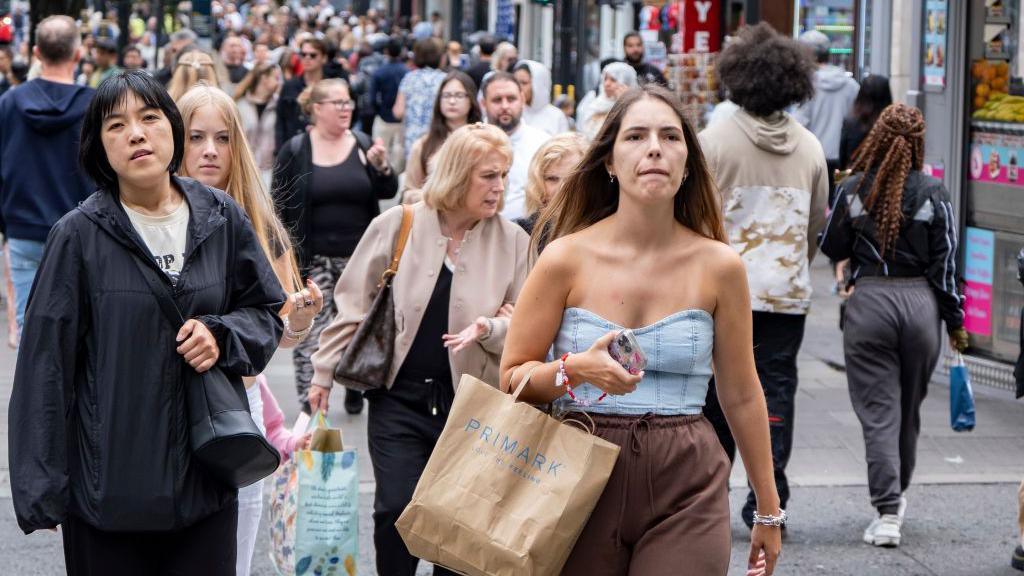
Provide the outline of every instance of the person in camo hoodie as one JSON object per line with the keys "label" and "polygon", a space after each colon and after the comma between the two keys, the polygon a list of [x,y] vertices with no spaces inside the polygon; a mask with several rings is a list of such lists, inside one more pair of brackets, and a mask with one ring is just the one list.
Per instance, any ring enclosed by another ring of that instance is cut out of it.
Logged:
{"label": "person in camo hoodie", "polygon": [[[825,224],[828,184],[825,155],[817,138],[783,110],[813,97],[814,61],[797,42],[779,35],[766,23],[743,29],[721,55],[718,66],[719,76],[739,108],[732,116],[705,129],[699,136],[705,157],[719,189],[727,237],[746,265],[753,312],[753,341],[757,371],[765,393],[768,408],[775,476],[781,507],[786,508],[790,490],[785,473],[792,447],[797,383],[797,357],[812,296],[808,266],[816,251],[816,237]],[[705,411],[731,459],[736,447],[717,401],[716,393],[710,388]],[[741,513],[744,521],[750,528],[756,502],[751,491]]]}

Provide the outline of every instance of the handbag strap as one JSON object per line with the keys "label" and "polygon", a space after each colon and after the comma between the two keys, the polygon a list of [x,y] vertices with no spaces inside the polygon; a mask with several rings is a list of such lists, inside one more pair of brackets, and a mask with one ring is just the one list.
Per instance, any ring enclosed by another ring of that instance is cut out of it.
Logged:
{"label": "handbag strap", "polygon": [[381,284],[382,286],[398,273],[399,264],[410,234],[413,222],[413,209],[411,205],[402,205],[403,210],[402,221],[392,258],[387,269],[382,273]]}
{"label": "handbag strap", "polygon": [[165,316],[168,318],[175,330],[177,330],[184,325],[185,321],[172,296],[165,282],[157,276],[157,272],[145,263],[138,254],[133,251],[129,250],[132,256],[133,261],[141,273],[149,287],[151,292]]}

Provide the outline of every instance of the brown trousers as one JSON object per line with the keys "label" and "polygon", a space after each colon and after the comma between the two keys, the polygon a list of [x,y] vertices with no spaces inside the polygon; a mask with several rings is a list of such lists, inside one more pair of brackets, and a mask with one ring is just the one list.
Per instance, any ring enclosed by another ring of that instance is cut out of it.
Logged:
{"label": "brown trousers", "polygon": [[621,450],[608,483],[563,569],[562,576],[705,576],[726,575],[729,566],[731,549],[728,491],[729,462],[710,423],[702,416],[656,416],[649,414],[642,417],[591,415],[596,425],[596,435],[620,446]]}

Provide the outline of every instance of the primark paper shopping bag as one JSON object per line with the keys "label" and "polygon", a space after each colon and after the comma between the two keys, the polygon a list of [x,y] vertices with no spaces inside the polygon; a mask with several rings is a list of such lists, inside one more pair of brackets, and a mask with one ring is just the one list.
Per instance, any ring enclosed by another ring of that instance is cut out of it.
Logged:
{"label": "primark paper shopping bag", "polygon": [[555,419],[529,405],[514,401],[526,383],[526,378],[510,396],[471,376],[463,375],[445,427],[421,477],[411,501],[395,525],[413,555],[471,576],[555,576],[559,573],[605,487],[619,452],[618,446]]}

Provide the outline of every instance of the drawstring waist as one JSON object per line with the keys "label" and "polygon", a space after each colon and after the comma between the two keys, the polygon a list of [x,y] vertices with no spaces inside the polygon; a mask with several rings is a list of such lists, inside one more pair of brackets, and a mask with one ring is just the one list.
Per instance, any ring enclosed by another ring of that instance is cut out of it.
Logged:
{"label": "drawstring waist", "polygon": [[588,416],[594,423],[596,436],[600,430],[628,430],[627,445],[622,447],[620,451],[623,466],[624,478],[621,491],[619,517],[616,528],[616,541],[619,546],[624,546],[622,535],[622,527],[625,520],[633,460],[647,453],[646,464],[646,478],[648,502],[651,516],[656,515],[654,493],[652,459],[649,453],[650,433],[656,429],[674,428],[691,424],[704,419],[704,414],[660,416],[650,412],[639,417],[618,415],[592,414],[577,418],[582,413],[576,412],[568,412],[565,417],[585,422]]}

